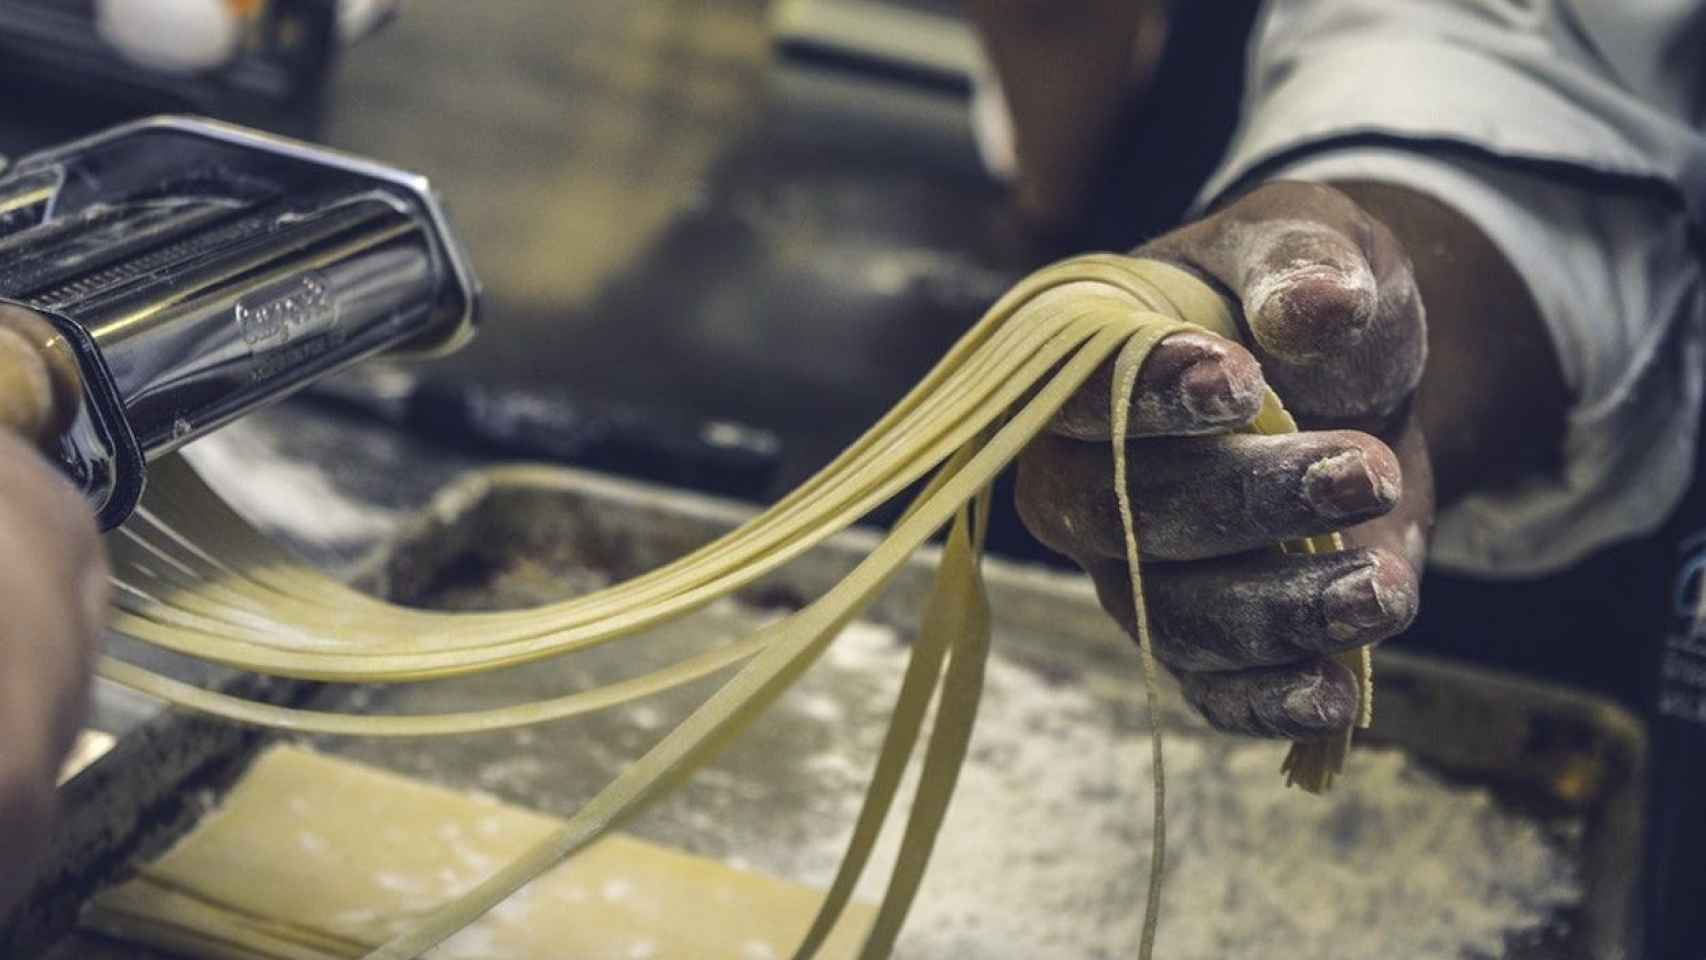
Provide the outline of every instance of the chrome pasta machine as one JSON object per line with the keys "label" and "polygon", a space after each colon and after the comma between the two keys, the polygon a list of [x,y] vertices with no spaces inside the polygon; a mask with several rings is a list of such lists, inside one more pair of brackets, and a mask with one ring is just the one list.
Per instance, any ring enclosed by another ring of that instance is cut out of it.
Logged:
{"label": "chrome pasta machine", "polygon": [[441,355],[465,343],[475,328],[478,284],[434,194],[420,176],[324,148],[202,119],[163,117],[133,123],[22,159],[0,174],[0,348],[0,420],[35,438],[84,492],[105,529],[121,523],[137,505],[151,460],[349,364],[382,352],[413,356]]}

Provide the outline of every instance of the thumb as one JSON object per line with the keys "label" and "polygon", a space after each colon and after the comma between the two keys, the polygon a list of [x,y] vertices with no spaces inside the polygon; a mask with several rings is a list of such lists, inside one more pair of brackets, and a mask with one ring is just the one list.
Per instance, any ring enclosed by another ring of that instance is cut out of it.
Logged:
{"label": "thumb", "polygon": [[1259,188],[1210,217],[1147,244],[1139,253],[1183,264],[1215,280],[1239,302],[1250,343],[1268,381],[1307,425],[1375,429],[1386,423],[1419,384],[1426,351],[1425,317],[1409,260],[1391,232],[1337,190],[1313,184],[1277,182]]}

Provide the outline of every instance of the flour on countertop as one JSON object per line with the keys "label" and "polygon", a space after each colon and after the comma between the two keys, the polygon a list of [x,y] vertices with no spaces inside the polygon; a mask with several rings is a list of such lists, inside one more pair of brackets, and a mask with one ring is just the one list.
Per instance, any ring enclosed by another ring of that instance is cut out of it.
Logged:
{"label": "flour on countertop", "polygon": [[[1277,773],[1285,744],[1175,732],[1167,737],[1170,849],[1158,944],[1168,960],[1286,955],[1320,958],[1499,956],[1510,933],[1537,928],[1583,897],[1571,858],[1541,825],[1501,810],[1486,790],[1448,787],[1395,750],[1357,749],[1332,792],[1322,799],[1281,787]],[[1150,757],[1146,731],[1078,684],[1054,682],[998,654],[991,661],[976,737],[934,859],[897,950],[896,958],[1129,958],[1137,945],[1150,846]],[[839,685],[836,673],[899,675],[906,651],[891,631],[862,625],[845,633],[797,695],[806,704],[818,695],[816,684]],[[861,796],[870,763],[828,751],[811,759],[829,795],[845,791],[850,776]],[[900,837],[893,818],[858,895],[877,900]],[[819,838],[807,883],[828,884],[845,841],[846,830]],[[917,775],[916,759],[900,797],[909,800]]]}
{"label": "flour on countertop", "polygon": [[[1158,946],[1168,960],[1266,958],[1282,954],[1321,960],[1499,957],[1508,938],[1545,928],[1584,897],[1573,850],[1577,822],[1545,824],[1505,811],[1486,790],[1450,787],[1399,752],[1359,747],[1332,792],[1322,799],[1282,787],[1278,769],[1286,744],[1218,736],[1199,729],[1168,729],[1169,853]],[[1078,678],[1029,666],[999,652],[1038,646],[1005,642],[999,625],[976,734],[942,837],[897,949],[896,960],[1110,960],[1135,955],[1151,838],[1149,746],[1136,673]],[[823,887],[834,877],[885,731],[910,646],[894,629],[855,622],[832,644],[821,662],[715,762],[624,828],[641,837],[740,867]],[[559,815],[569,814],[681,719],[710,691],[705,686],[517,734],[422,742],[322,741],[325,749]],[[389,688],[375,709],[465,708],[628,676],[752,630],[775,613],[724,604],[656,632],[640,647],[600,649],[466,682],[473,700],[447,699],[448,690]],[[881,844],[857,891],[861,900],[879,900],[918,772],[916,755]]]}

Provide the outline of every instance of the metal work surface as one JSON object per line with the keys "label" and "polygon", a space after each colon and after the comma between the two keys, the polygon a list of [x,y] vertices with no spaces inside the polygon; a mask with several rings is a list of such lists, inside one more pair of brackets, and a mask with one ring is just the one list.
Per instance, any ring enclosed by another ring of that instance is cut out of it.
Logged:
{"label": "metal work surface", "polygon": [[[1388,654],[1379,658],[1378,730],[1325,801],[1283,789],[1277,771],[1282,747],[1210,735],[1170,699],[1166,718],[1173,847],[1162,933],[1169,957],[1271,956],[1283,943],[1318,957],[1620,957],[1636,852],[1640,741],[1621,712],[1570,693]],[[1131,954],[1148,848],[1148,743],[1135,658],[1077,577],[990,563],[996,651],[974,750],[900,957],[1113,957]],[[287,407],[244,424],[200,454],[216,479],[246,478],[239,502],[292,529],[323,558],[348,561],[376,539],[397,543],[366,576],[391,595],[440,608],[505,606],[560,597],[645,570],[729,528],[746,511],[713,500],[577,474],[463,473],[468,464],[431,458],[396,435],[340,427]],[[818,885],[831,876],[880,737],[930,567],[920,560],[739,745],[632,826],[639,835]],[[315,741],[316,748],[559,814],[587,798],[706,692],[701,686],[599,715],[514,733],[414,742]],[[851,531],[744,593],[643,645],[623,645],[481,678],[354,693],[355,701],[381,710],[453,709],[580,687],[734,635],[820,592],[871,546],[871,534]],[[122,747],[90,770],[115,794],[145,770],[125,767]],[[213,745],[203,724],[166,717],[213,756],[240,759],[246,744]],[[133,948],[76,937],[57,957],[137,956]],[[132,849],[156,848],[181,826],[162,828]],[[880,892],[881,856],[861,895]],[[104,880],[121,875],[116,854],[101,865]],[[452,483],[422,514],[414,511],[445,483]],[[301,458],[335,465],[322,473]]]}

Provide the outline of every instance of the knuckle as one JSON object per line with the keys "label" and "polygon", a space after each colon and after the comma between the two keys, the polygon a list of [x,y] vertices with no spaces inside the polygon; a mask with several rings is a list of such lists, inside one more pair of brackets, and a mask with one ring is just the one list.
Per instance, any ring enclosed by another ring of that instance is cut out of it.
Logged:
{"label": "knuckle", "polygon": [[1277,720],[1264,706],[1262,693],[1252,688],[1249,679],[1233,675],[1188,672],[1181,675],[1181,686],[1186,692],[1187,702],[1218,732],[1238,735],[1275,738],[1287,736],[1291,726]]}
{"label": "knuckle", "polygon": [[1107,540],[1106,522],[1094,505],[1098,499],[1113,500],[1110,488],[1105,498],[1096,497],[1094,491],[1108,487],[1104,478],[1101,487],[1086,486],[1081,453],[1064,446],[1075,441],[1040,437],[1019,458],[1015,480],[1015,509],[1022,523],[1032,536],[1051,549],[1076,559],[1088,548]]}
{"label": "knuckle", "polygon": [[1191,564],[1171,570],[1158,570],[1148,583],[1149,607],[1157,657],[1180,669],[1204,671],[1229,671],[1297,658],[1292,652],[1283,649],[1285,633],[1283,602],[1275,603],[1274,590],[1244,564]]}
{"label": "knuckle", "polygon": [[1159,611],[1152,608],[1151,626],[1155,657],[1175,669],[1194,671],[1226,671],[1250,665],[1224,653],[1229,644],[1221,637],[1205,638],[1200,632],[1194,635],[1180,630],[1179,624],[1170,618],[1160,616]]}
{"label": "knuckle", "polygon": [[1048,511],[1042,507],[1047,498],[1038,488],[1039,484],[1037,460],[1047,458],[1047,453],[1036,449],[1035,444],[1022,453],[1018,460],[1015,479],[1014,502],[1016,511],[1023,525],[1034,536],[1047,542],[1047,536],[1052,532],[1048,521]]}
{"label": "knuckle", "polygon": [[1247,729],[1249,713],[1246,703],[1240,703],[1227,696],[1224,686],[1216,677],[1192,671],[1182,671],[1178,675],[1181,690],[1187,703],[1215,729],[1230,733],[1251,733],[1255,731]]}
{"label": "knuckle", "polygon": [[1391,226],[1382,218],[1367,211],[1364,207],[1347,197],[1346,201],[1350,206],[1353,230],[1360,247],[1371,261],[1376,262],[1408,265],[1409,259],[1404,246]]}

